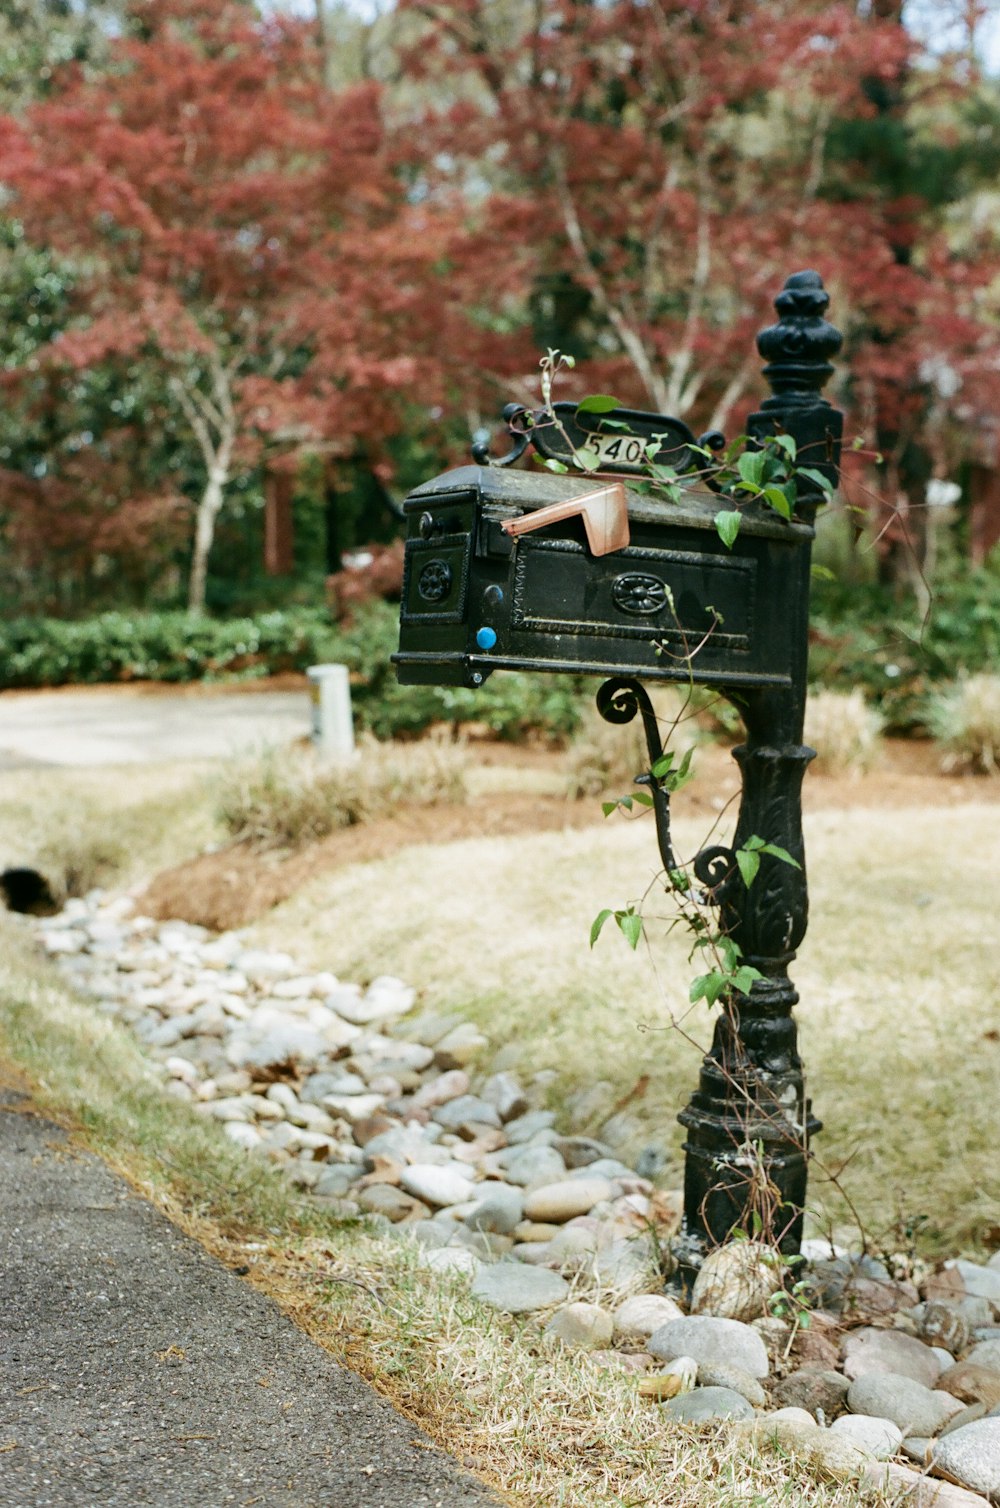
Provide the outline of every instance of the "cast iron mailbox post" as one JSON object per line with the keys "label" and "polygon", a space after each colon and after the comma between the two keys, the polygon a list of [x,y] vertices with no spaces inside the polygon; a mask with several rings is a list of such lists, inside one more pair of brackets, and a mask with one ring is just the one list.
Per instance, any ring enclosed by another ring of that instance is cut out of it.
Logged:
{"label": "cast iron mailbox post", "polygon": [[[806,1097],[792,1009],[798,998],[787,971],[807,928],[807,896],[801,821],[801,782],[813,751],[803,745],[811,542],[823,488],[800,475],[792,522],[757,504],[746,507],[734,546],[727,550],[714,524],[720,501],[707,486],[686,486],[682,503],[656,500],[626,485],[644,469],[643,440],[657,434],[678,473],[701,467],[690,430],[674,418],[625,410],[593,419],[593,431],[580,433],[573,404],[556,405],[564,429],[525,426],[525,411],[512,404],[504,411],[515,444],[510,455],[495,462],[479,447],[476,465],[459,468],[416,488],[404,505],[408,521],[397,673],[402,683],[479,686],[496,668],[601,674],[611,677],[598,691],[598,709],[612,723],[642,715],[652,768],[662,751],[655,716],[641,679],[711,684],[735,704],[745,725],[746,741],[733,751],[742,775],[742,795],[733,848],[707,848],[694,861],[695,875],[744,957],[763,977],[724,1005],[692,1099],[679,1118],[687,1131],[684,1227],[676,1249],[683,1271],[696,1267],[704,1251],[749,1224],[763,1174],[778,1200],[782,1250],[795,1254],[800,1245],[808,1140],[819,1128]],[[746,424],[754,439],[782,430],[796,439],[798,461],[836,483],[843,416],[820,394],[842,337],[824,318],[829,299],[816,272],[790,276],[775,302],[780,319],[757,336],[772,394]],[[587,440],[601,455],[600,479],[505,470],[532,442],[543,455],[571,460],[565,436],[576,446]],[[755,835],[788,851],[801,869],[766,854],[749,889],[735,863],[735,850]],[[661,858],[672,869],[668,794],[649,773]],[[716,450],[725,442],[713,433],[701,441]]]}

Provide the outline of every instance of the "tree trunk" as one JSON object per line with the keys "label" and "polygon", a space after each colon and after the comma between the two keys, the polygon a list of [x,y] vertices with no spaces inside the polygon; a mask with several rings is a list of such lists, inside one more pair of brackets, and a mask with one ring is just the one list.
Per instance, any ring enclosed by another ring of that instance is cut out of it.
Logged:
{"label": "tree trunk", "polygon": [[207,484],[198,505],[188,595],[188,613],[193,616],[203,614],[205,609],[208,559],[213,541],[217,518],[223,503],[225,486],[228,481],[228,466],[216,465],[210,469]]}

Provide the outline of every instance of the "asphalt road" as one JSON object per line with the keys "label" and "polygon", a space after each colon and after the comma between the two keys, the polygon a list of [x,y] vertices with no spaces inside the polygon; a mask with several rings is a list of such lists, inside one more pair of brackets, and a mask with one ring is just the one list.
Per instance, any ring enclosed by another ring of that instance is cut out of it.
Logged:
{"label": "asphalt road", "polygon": [[310,733],[311,707],[307,691],[207,691],[201,689],[147,691],[130,689],[0,693],[0,769],[54,766],[97,766],[230,757],[289,742]]}
{"label": "asphalt road", "polygon": [[499,1500],[283,1316],[277,1307],[183,1234],[96,1158],[77,1149],[62,1130],[33,1113],[23,1096],[0,1088],[0,1506],[9,1508],[384,1508],[499,1508]]}

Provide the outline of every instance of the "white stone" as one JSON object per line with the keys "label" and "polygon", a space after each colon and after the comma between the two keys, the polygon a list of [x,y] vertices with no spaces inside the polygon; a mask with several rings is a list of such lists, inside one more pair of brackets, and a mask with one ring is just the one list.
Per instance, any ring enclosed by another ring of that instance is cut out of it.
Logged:
{"label": "white stone", "polygon": [[558,1310],[551,1318],[545,1327],[545,1336],[573,1349],[591,1349],[605,1347],[610,1344],[613,1330],[612,1316],[598,1305],[585,1302],[573,1302]]}
{"label": "white stone", "polygon": [[692,1314],[708,1314],[723,1318],[748,1322],[767,1313],[769,1299],[781,1286],[782,1268],[779,1256],[772,1248],[762,1243],[738,1240],[719,1247],[706,1256],[693,1285],[690,1308]]}
{"label": "white stone", "polygon": [[352,1124],[369,1118],[382,1108],[385,1103],[383,1095],[369,1094],[340,1095],[336,1094],[322,1096],[322,1106],[335,1115],[342,1116]]}
{"label": "white stone", "polygon": [[689,1316],[670,1321],[654,1332],[649,1338],[647,1349],[658,1359],[670,1361],[681,1355],[691,1356],[698,1362],[725,1363],[737,1366],[757,1379],[768,1376],[769,1364],[766,1349],[761,1336],[751,1327],[738,1321],[708,1316]]}
{"label": "white stone", "polygon": [[664,1295],[648,1293],[636,1295],[628,1299],[614,1311],[614,1334],[616,1339],[646,1339],[665,1324],[683,1317],[683,1312],[674,1300]]}
{"label": "white stone", "polygon": [[851,1414],[844,1414],[837,1418],[830,1427],[833,1432],[841,1436],[877,1460],[887,1460],[896,1454],[901,1445],[903,1437],[900,1429],[889,1419]]}
{"label": "white stone", "polygon": [[227,1136],[238,1145],[247,1150],[254,1150],[262,1146],[262,1138],[260,1133],[253,1127],[241,1121],[230,1120],[225,1122],[224,1129]]}
{"label": "white stone", "polygon": [[465,1173],[454,1166],[443,1166],[432,1164],[415,1164],[404,1168],[400,1178],[400,1185],[411,1195],[436,1208],[460,1204],[474,1198],[475,1186]]}
{"label": "white stone", "polygon": [[561,1223],[589,1212],[595,1205],[609,1198],[613,1187],[607,1179],[599,1178],[570,1178],[531,1189],[526,1196],[524,1210],[526,1219],[543,1223]]}
{"label": "white stone", "polygon": [[472,1251],[462,1247],[452,1246],[422,1249],[420,1258],[422,1265],[439,1272],[468,1274],[475,1277],[482,1267],[481,1261]]}

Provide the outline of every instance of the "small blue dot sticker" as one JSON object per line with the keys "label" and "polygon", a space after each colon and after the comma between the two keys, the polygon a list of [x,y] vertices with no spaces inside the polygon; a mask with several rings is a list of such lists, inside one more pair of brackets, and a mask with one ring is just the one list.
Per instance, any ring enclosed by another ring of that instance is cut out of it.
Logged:
{"label": "small blue dot sticker", "polygon": [[497,642],[497,633],[492,627],[484,626],[478,629],[476,635],[476,642],[479,648],[485,650],[490,650],[494,648]]}

